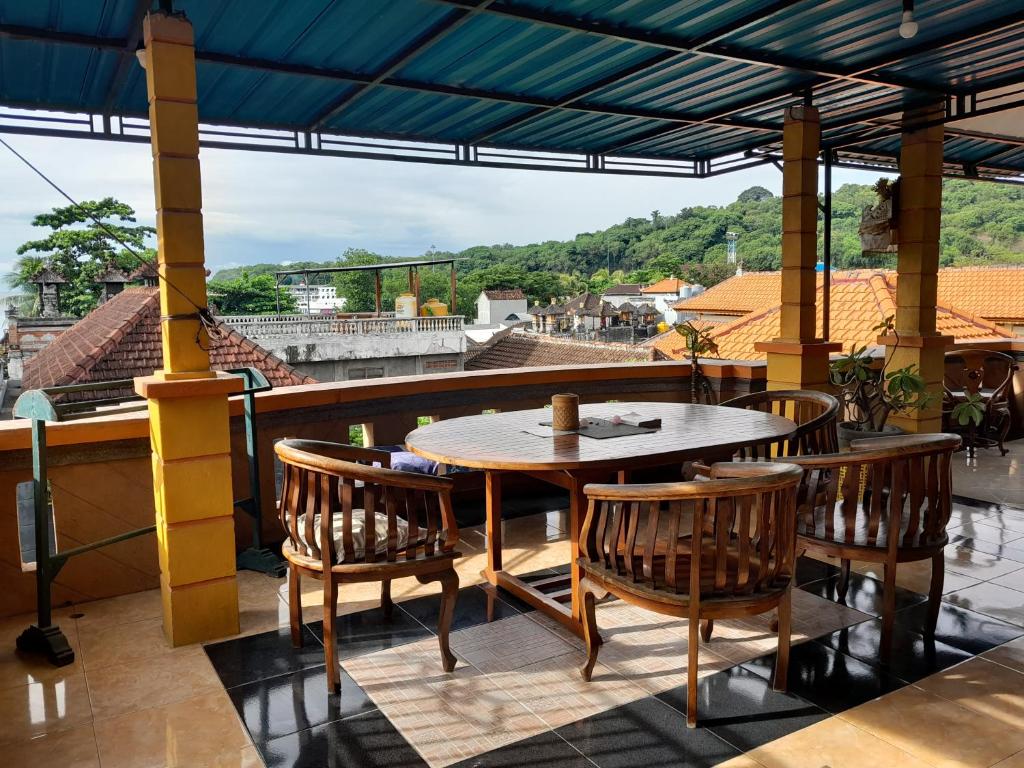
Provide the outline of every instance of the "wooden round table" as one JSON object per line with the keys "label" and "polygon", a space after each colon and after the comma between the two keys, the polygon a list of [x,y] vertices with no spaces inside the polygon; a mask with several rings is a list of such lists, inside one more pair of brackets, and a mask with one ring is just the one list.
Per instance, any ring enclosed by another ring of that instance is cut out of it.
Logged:
{"label": "wooden round table", "polygon": [[[583,488],[589,482],[606,482],[616,476],[623,482],[631,470],[668,465],[697,459],[728,460],[738,448],[789,437],[797,428],[793,421],[776,415],[736,408],[659,402],[618,402],[580,405],[580,417],[606,418],[631,412],[662,420],[657,432],[597,439],[570,433],[544,437],[523,430],[538,430],[541,422],[551,419],[549,408],[469,416],[440,421],[416,429],[406,437],[408,450],[439,463],[482,469],[486,474],[486,526],[488,554],[484,577],[549,614],[574,631],[581,632],[577,591],[580,575],[577,563],[579,535],[587,504]],[[570,491],[571,578],[562,586],[545,579],[545,592],[501,569],[501,473],[519,471]]]}

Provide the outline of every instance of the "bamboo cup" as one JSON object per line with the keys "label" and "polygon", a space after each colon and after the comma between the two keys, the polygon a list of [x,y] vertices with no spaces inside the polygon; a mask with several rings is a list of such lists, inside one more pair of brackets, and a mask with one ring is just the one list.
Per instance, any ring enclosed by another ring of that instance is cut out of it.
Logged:
{"label": "bamboo cup", "polygon": [[575,430],[579,428],[579,397],[575,394],[567,393],[565,394],[557,394],[552,397],[552,429],[557,430]]}

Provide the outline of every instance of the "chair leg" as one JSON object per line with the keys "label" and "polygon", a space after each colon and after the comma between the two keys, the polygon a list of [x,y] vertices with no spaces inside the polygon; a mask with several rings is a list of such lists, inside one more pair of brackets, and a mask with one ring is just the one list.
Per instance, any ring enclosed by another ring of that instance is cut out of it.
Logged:
{"label": "chair leg", "polygon": [[697,708],[699,649],[699,617],[691,615],[689,625],[687,680],[687,728],[695,728],[697,724]]}
{"label": "chair leg", "polygon": [[709,642],[713,633],[714,623],[714,619],[707,619],[700,622],[700,629],[701,637],[704,642]]}
{"label": "chair leg", "polygon": [[289,581],[289,609],[292,646],[300,649],[303,644],[301,591],[299,570],[295,565],[290,565],[288,577]]}
{"label": "chair leg", "polygon": [[791,611],[792,587],[788,587],[778,606],[778,626],[777,653],[773,689],[777,691],[787,691],[788,672],[791,638]]}
{"label": "chair leg", "polygon": [[931,581],[929,593],[926,632],[929,636],[934,636],[937,624],[944,584],[944,555],[941,551],[933,556]]}
{"label": "chair leg", "polygon": [[837,587],[837,593],[839,602],[845,602],[848,590],[851,567],[851,560],[842,558],[840,568],[840,575]]}
{"label": "chair leg", "polygon": [[381,605],[385,618],[389,620],[392,618],[393,610],[393,603],[391,595],[391,579],[382,580],[381,587]]}
{"label": "chair leg", "polygon": [[441,573],[440,579],[442,590],[442,597],[438,625],[438,637],[440,650],[442,658],[442,665],[445,672],[452,672],[456,665],[456,658],[450,649],[449,642],[450,628],[459,591],[459,578],[456,570],[452,569]]}
{"label": "chair leg", "polygon": [[328,571],[325,575],[323,587],[323,638],[327,676],[328,693],[340,693],[340,679],[339,668],[336,656],[336,620],[338,587]]}
{"label": "chair leg", "polygon": [[895,562],[886,562],[884,566],[882,631],[880,641],[880,653],[884,659],[890,652],[895,617],[896,582],[896,570],[897,566]]}
{"label": "chair leg", "polygon": [[596,620],[596,599],[589,580],[585,578],[580,581],[579,588],[579,599],[583,609],[583,621],[584,637],[587,653],[587,659],[580,671],[582,678],[589,682],[592,676],[593,669],[596,663],[601,643]]}

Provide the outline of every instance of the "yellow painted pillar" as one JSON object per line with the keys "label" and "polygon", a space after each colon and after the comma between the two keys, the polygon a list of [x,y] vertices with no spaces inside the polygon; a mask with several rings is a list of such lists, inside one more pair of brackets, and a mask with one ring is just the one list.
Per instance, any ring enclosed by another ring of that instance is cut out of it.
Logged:
{"label": "yellow painted pillar", "polygon": [[210,371],[209,342],[198,312],[207,306],[202,219],[195,62],[192,25],[181,15],[152,12],[144,20],[145,55],[157,218],[163,366],[151,376],[136,379],[136,390],[149,400],[152,459],[165,635],[174,647],[239,632],[231,474],[228,393],[242,389],[241,378]]}
{"label": "yellow painted pillar", "polygon": [[[895,325],[900,344],[895,349],[895,337],[884,337],[878,341],[887,345],[887,356],[891,354],[890,371],[910,365],[916,366],[934,396],[932,404],[927,408],[904,416],[892,415],[889,422],[911,432],[941,432],[941,399],[945,349],[954,339],[936,333],[937,274],[939,262],[944,127],[940,124],[904,131],[901,137],[898,234],[898,259],[897,308]],[[911,125],[943,117],[943,105],[936,106],[904,114],[904,123]]]}
{"label": "yellow painted pillar", "polygon": [[824,343],[817,335],[816,309],[817,275],[818,159],[821,132],[819,110],[806,104],[786,108],[783,138],[783,216],[780,336],[772,341],[758,343],[756,347],[767,354],[767,389],[824,389],[828,387],[828,358],[830,353],[842,349],[840,344]]}

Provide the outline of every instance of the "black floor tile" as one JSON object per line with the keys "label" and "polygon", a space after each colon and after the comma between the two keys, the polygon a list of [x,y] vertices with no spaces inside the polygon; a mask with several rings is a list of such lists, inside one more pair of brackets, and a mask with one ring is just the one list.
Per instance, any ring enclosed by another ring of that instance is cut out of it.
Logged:
{"label": "black floor tile", "polygon": [[592,716],[560,728],[556,732],[601,768],[633,768],[640,765],[645,768],[698,767],[712,766],[736,756],[739,751],[716,736],[701,723],[697,729],[686,728],[686,715],[651,696]]}
{"label": "black floor tile", "polygon": [[[936,639],[945,644],[972,654],[978,654],[1024,635],[1024,629],[988,616],[943,602],[941,605],[935,635]],[[897,613],[896,624],[920,631],[925,624],[926,616],[926,605],[919,605]]]}
{"label": "black floor tile", "polygon": [[527,766],[534,768],[593,768],[593,764],[551,730],[543,733],[465,760],[455,764],[454,768],[520,768]]}
{"label": "black floor tile", "polygon": [[892,641],[888,654],[884,656],[880,650],[881,621],[876,619],[860,623],[837,631],[822,637],[818,641],[867,664],[881,668],[901,680],[911,683],[970,658],[971,654],[936,640],[931,640],[898,624],[894,628]]}
{"label": "black floor tile", "polygon": [[[502,618],[518,615],[519,611],[509,603],[494,594],[474,585],[460,590],[456,604],[451,626],[452,631],[462,629]],[[436,631],[439,616],[441,600],[440,595],[428,595],[399,603],[395,605],[432,631]]]}
{"label": "black floor tile", "polygon": [[[403,611],[397,609],[397,604],[391,618],[386,618],[380,607],[338,616],[336,622],[336,643],[338,659],[342,660],[414,642],[431,636],[431,631]],[[307,625],[315,636],[322,641],[323,633],[322,620]]]}
{"label": "black floor tile", "polygon": [[829,578],[838,573],[838,568],[829,563],[809,557],[804,556],[797,559],[796,576],[796,585],[798,586]]}
{"label": "black floor tile", "polygon": [[[769,682],[762,676],[741,666],[735,666],[700,679],[698,690],[698,726],[707,729],[741,751],[745,752],[826,718],[828,714],[822,709],[792,694],[773,691]],[[686,712],[686,687],[683,686],[656,696],[681,712]]]}
{"label": "black floor tile", "polygon": [[283,627],[273,631],[225,641],[205,646],[205,650],[224,687],[228,688],[301,670],[306,668],[324,664],[324,650],[318,636],[304,627],[304,647],[293,648],[289,627]]}
{"label": "black floor tile", "polygon": [[[841,653],[828,646],[812,641],[792,646],[787,679],[788,691],[834,714],[838,713],[903,687],[905,683],[883,670]],[[773,679],[776,655],[772,653],[744,663],[743,665],[769,681]]]}
{"label": "black floor tile", "polygon": [[[883,583],[877,580],[857,573],[851,573],[848,590],[844,601],[845,605],[870,615],[878,617],[882,615],[883,599]],[[830,578],[805,584],[799,588],[811,593],[838,603],[838,591],[839,575],[837,574]],[[900,610],[916,604],[926,599],[926,596],[896,586],[896,609]]]}
{"label": "black floor tile", "polygon": [[950,543],[958,547],[962,547],[983,553],[996,556],[1024,564],[1024,543],[1019,539],[1008,545],[995,543],[961,535],[955,535]]}
{"label": "black floor tile", "polygon": [[425,768],[426,763],[378,709],[362,715],[336,721],[285,736],[257,745],[268,768]]}
{"label": "black floor tile", "polygon": [[228,692],[253,741],[260,743],[337,720],[365,713],[377,707],[348,674],[341,670],[341,695],[327,694],[326,667],[320,666],[235,687]]}

